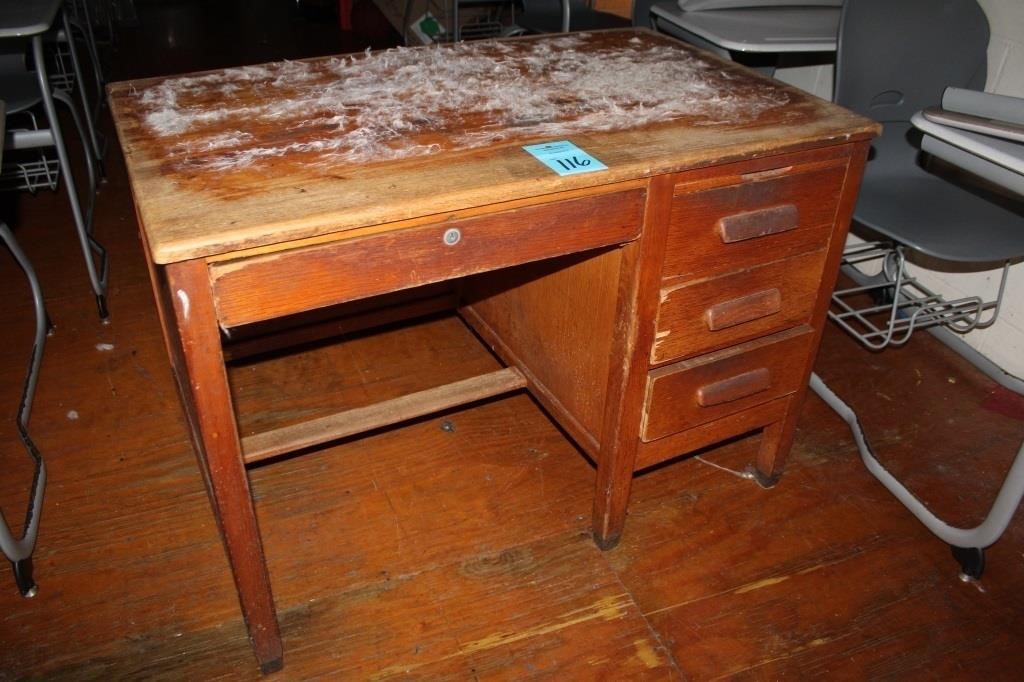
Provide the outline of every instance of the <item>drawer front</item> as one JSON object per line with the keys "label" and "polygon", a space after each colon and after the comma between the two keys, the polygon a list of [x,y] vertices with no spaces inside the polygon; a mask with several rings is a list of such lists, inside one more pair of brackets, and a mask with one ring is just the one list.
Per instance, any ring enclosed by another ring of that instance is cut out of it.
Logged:
{"label": "drawer front", "polygon": [[810,321],[825,264],[826,250],[819,250],[734,273],[662,290],[655,340],[651,354],[651,365],[698,355],[806,323]]}
{"label": "drawer front", "polygon": [[580,251],[627,242],[637,238],[641,229],[645,190],[635,189],[526,207],[490,214],[348,239],[237,260],[212,263],[209,270],[220,324],[228,328],[389,292]]}
{"label": "drawer front", "polygon": [[649,442],[733,414],[797,391],[806,379],[805,375],[813,334],[809,327],[802,326],[797,328],[722,351],[653,370],[649,373],[642,427],[642,441]]}
{"label": "drawer front", "polygon": [[819,163],[793,166],[741,175],[737,184],[690,192],[684,184],[678,184],[673,202],[662,276],[667,285],[677,278],[713,275],[742,269],[826,246],[832,229],[846,172],[846,158]]}

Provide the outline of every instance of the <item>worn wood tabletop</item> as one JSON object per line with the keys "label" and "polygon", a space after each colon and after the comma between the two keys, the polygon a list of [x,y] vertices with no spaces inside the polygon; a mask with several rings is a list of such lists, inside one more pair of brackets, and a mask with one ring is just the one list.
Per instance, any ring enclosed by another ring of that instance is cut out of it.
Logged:
{"label": "worn wood tabletop", "polygon": [[[110,84],[110,103],[152,260],[162,264],[257,249],[354,230],[398,228],[425,217],[435,219],[485,206],[708,165],[731,159],[836,142],[873,133],[873,123],[817,98],[643,29],[622,30],[407,49],[242,67],[181,76]],[[523,143],[568,139],[607,165],[608,170],[561,177],[522,150]]]}

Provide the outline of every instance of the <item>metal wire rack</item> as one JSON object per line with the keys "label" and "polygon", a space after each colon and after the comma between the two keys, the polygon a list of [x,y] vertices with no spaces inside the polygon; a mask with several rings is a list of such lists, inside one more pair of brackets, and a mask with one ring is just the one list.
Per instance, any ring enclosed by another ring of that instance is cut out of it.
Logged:
{"label": "metal wire rack", "polygon": [[18,126],[13,126],[8,121],[7,143],[0,172],[0,190],[27,190],[34,193],[41,189],[56,190],[59,180],[59,160],[56,155],[47,154],[47,149],[53,146],[53,137],[49,129],[40,129],[34,113],[28,111],[18,115]]}
{"label": "metal wire rack", "polygon": [[[948,299],[930,290],[907,270],[903,247],[884,242],[870,242],[849,247],[843,256],[842,269],[857,282],[857,286],[834,290],[829,317],[867,347],[877,349],[904,344],[915,330],[941,325],[960,333],[990,326],[997,318],[1006,284],[1008,265],[1004,265],[997,296],[989,302],[978,296]],[[880,271],[875,276],[863,275],[863,269]]]}

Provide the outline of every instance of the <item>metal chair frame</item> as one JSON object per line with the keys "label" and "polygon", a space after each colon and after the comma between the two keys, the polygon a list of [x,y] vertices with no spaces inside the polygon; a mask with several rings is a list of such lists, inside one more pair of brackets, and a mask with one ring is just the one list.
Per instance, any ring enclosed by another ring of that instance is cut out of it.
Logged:
{"label": "metal chair frame", "polygon": [[0,549],[11,563],[16,583],[22,595],[26,597],[36,596],[37,588],[33,575],[32,556],[38,534],[46,481],[46,468],[41,454],[29,434],[28,426],[36,390],[49,323],[45,308],[41,287],[29,260],[21,249],[7,225],[0,221],[0,241],[3,241],[26,276],[30,285],[35,313],[35,332],[25,380],[15,419],[19,436],[28,454],[34,460],[34,472],[21,537],[15,537],[0,510]]}
{"label": "metal chair frame", "polygon": [[[52,86],[47,71],[43,34],[31,36],[31,52],[40,101],[47,120],[47,127],[9,129],[5,145],[7,150],[37,149],[53,147],[57,155],[57,163],[69,200],[74,224],[101,320],[110,318],[106,302],[109,262],[105,249],[93,236],[93,216],[98,179],[97,162],[97,142],[95,136],[89,132],[92,128],[88,102],[83,88],[78,88],[83,111],[79,112],[67,91]],[[83,144],[88,180],[85,207],[79,193],[56,108],[57,100],[69,108]],[[34,190],[46,183],[52,187],[52,159],[43,157],[41,163],[14,168],[14,177],[21,177],[25,182],[20,188]],[[72,35],[67,12],[61,12],[59,20],[68,36]],[[74,45],[72,41],[69,46],[75,55]],[[33,125],[38,126],[32,116]]]}

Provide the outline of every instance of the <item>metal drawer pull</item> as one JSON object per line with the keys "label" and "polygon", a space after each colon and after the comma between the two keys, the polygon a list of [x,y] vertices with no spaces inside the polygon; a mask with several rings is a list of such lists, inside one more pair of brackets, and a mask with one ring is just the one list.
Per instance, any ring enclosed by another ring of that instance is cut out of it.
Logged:
{"label": "metal drawer pull", "polygon": [[745,398],[768,389],[771,382],[770,371],[766,368],[759,368],[754,370],[698,388],[696,392],[698,404],[702,407],[708,407]]}
{"label": "metal drawer pull", "polygon": [[711,331],[717,331],[769,316],[781,312],[781,293],[779,289],[772,288],[735,299],[716,304],[706,309],[704,317],[707,328]]}
{"label": "metal drawer pull", "polygon": [[726,216],[718,220],[716,226],[723,243],[731,243],[788,231],[797,228],[799,224],[799,212],[797,206],[792,203]]}

